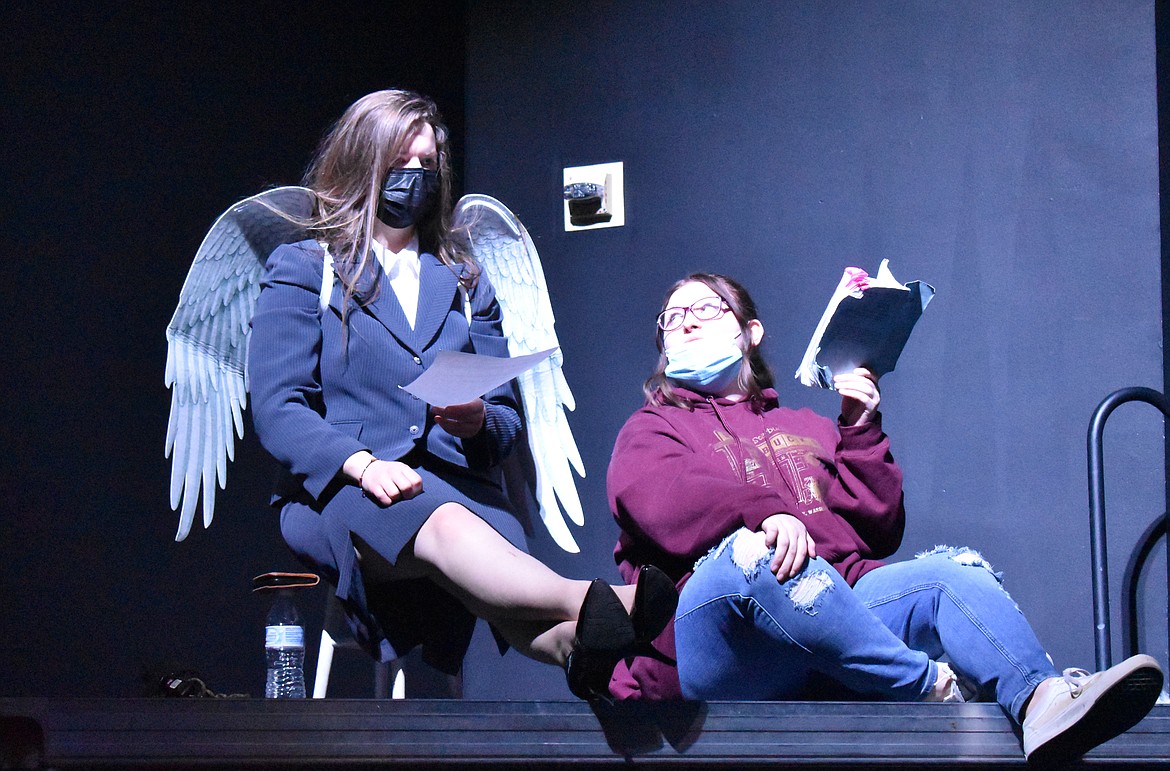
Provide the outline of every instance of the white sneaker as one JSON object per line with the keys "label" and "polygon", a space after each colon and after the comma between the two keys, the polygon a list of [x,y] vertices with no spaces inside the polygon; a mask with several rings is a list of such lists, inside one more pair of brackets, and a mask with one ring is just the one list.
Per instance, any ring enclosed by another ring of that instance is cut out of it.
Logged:
{"label": "white sneaker", "polygon": [[949,665],[944,662],[936,662],[938,672],[936,682],[932,690],[923,700],[927,702],[954,703],[961,703],[966,702],[959,687],[957,677]]}
{"label": "white sneaker", "polygon": [[1061,678],[1048,680],[1038,688],[1027,708],[1023,726],[1023,747],[1027,759],[1042,762],[1076,758],[1100,744],[1124,732],[1142,720],[1156,702],[1163,682],[1163,674],[1156,660],[1145,654],[1132,657],[1100,673],[1092,674],[1080,669],[1066,669]]}

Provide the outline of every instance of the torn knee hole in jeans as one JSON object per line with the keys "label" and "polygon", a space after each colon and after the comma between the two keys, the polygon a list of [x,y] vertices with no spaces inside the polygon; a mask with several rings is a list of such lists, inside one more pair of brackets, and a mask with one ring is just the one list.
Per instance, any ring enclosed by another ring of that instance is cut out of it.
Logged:
{"label": "torn knee hole in jeans", "polygon": [[811,615],[816,615],[817,603],[824,594],[833,588],[833,582],[827,571],[819,570],[814,572],[807,572],[789,581],[786,587],[786,593],[796,609]]}
{"label": "torn knee hole in jeans", "polygon": [[994,570],[989,561],[978,551],[967,547],[953,547],[945,545],[938,545],[931,549],[915,554],[916,559],[938,555],[946,556],[961,565],[984,568],[1002,584],[1003,574]]}
{"label": "torn knee hole in jeans", "polygon": [[938,555],[945,556],[957,563],[964,566],[982,568],[994,577],[1001,590],[1010,600],[1010,595],[1003,586],[1003,573],[994,570],[991,564],[979,551],[966,547],[953,547],[945,545],[937,545],[932,549],[921,552],[914,556],[918,559]]}
{"label": "torn knee hole in jeans", "polygon": [[718,559],[726,553],[731,562],[739,568],[747,579],[754,580],[765,563],[772,558],[773,550],[766,546],[764,533],[754,533],[743,527],[728,536],[694,564],[693,570],[698,571],[701,565],[709,560]]}
{"label": "torn knee hole in jeans", "polygon": [[[696,571],[704,560],[721,557],[724,553],[749,581],[755,580],[774,555],[775,550],[767,546],[765,534],[741,528],[730,535],[695,565]],[[818,570],[811,572],[806,572],[791,579],[784,585],[786,594],[793,603],[794,608],[810,615],[815,615],[820,598],[834,586],[828,571]]]}
{"label": "torn knee hole in jeans", "polygon": [[774,549],[769,548],[766,543],[766,535],[762,532],[752,532],[742,528],[734,535],[730,545],[732,562],[741,569],[747,578],[754,579],[765,562],[769,561],[774,553]]}

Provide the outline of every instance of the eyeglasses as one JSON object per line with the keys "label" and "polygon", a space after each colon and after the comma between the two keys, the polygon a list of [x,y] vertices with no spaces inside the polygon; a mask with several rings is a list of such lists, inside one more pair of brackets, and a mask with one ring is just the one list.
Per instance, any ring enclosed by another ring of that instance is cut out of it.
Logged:
{"label": "eyeglasses", "polygon": [[668,307],[657,318],[658,327],[664,332],[673,331],[683,324],[686,313],[690,312],[695,319],[701,321],[707,321],[714,320],[731,309],[721,298],[715,297],[701,298],[689,307]]}

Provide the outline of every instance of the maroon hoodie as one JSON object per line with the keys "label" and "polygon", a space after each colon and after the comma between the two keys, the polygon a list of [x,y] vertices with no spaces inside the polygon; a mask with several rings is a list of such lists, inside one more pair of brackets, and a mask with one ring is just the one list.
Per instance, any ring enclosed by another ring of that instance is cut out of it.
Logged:
{"label": "maroon hoodie", "polygon": [[[739,527],[758,532],[764,518],[783,512],[799,517],[816,543],[817,555],[831,563],[850,585],[898,548],[903,534],[902,473],[890,454],[888,437],[881,430],[880,413],[862,427],[840,426],[808,409],[792,410],[779,405],[775,390],[766,389],[762,406],[675,389],[693,404],[694,410],[671,406],[646,406],[632,415],[619,433],[608,470],[607,485],[611,510],[622,531],[614,553],[621,575],[631,583],[641,565],[654,564],[676,580],[680,591],[698,559]],[[673,699],[682,697],[676,667],[640,656],[628,667],[619,663],[610,687],[615,698]],[[675,655],[673,621],[655,641],[655,647],[672,659]]]}

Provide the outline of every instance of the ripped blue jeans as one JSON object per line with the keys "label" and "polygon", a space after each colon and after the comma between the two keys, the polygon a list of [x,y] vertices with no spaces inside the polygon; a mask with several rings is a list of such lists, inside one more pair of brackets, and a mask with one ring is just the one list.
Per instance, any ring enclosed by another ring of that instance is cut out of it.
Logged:
{"label": "ripped blue jeans", "polygon": [[964,684],[986,698],[993,697],[1017,721],[1023,704],[1041,680],[1058,675],[1025,618],[981,557],[971,550],[941,548],[908,561],[890,564],[868,572],[851,589],[835,569],[820,557],[809,561],[800,573],[782,584],[767,569],[773,552],[764,547],[761,534],[739,529],[701,560],[680,595],[675,628],[678,665],[683,695],[691,699],[773,700],[801,697],[818,677],[825,676],[856,693],[896,701],[921,701],[932,689],[937,678],[936,660],[946,657]]}

